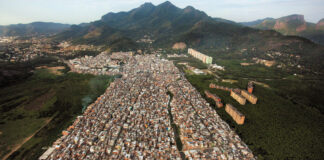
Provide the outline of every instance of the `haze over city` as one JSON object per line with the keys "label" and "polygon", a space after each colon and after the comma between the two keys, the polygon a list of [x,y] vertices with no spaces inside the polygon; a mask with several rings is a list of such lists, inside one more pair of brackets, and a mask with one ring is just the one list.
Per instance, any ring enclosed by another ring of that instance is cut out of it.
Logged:
{"label": "haze over city", "polygon": [[[103,15],[109,12],[129,11],[130,10],[137,7],[147,1],[147,0],[76,0],[6,0],[2,0],[0,3],[0,25],[16,24],[21,23],[29,23],[37,21],[54,22],[70,24],[76,24],[98,20]],[[219,0],[215,1],[207,0],[171,0],[170,2],[182,8],[190,5],[205,12],[212,17],[218,17],[239,22],[251,21],[268,17],[277,18],[293,14],[301,14],[305,16],[306,21],[315,23],[319,21],[324,14],[324,0]],[[151,2],[155,5],[160,4],[164,0],[152,0]]]}

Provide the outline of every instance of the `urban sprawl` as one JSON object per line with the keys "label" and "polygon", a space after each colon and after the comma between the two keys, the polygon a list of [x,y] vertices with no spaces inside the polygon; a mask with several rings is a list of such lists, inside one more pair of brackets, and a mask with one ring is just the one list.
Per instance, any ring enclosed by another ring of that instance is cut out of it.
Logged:
{"label": "urban sprawl", "polygon": [[129,159],[242,159],[254,159],[252,152],[240,138],[206,101],[171,61],[163,59],[158,54],[142,55],[134,55],[130,52],[113,54],[103,52],[96,57],[85,57],[71,60],[67,62],[73,71],[82,73],[103,74],[114,75],[119,74],[123,76],[110,84],[105,93],[98,98],[94,103],[88,106],[83,115],[77,117],[73,124],[61,133],[62,135],[39,159]]}

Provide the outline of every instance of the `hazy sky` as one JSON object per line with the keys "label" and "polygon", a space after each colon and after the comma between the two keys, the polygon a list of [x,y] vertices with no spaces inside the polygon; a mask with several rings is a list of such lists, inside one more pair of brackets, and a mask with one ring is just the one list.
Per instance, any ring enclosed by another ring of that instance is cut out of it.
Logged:
{"label": "hazy sky", "polygon": [[[0,0],[0,25],[14,24],[19,23],[28,23],[36,21],[56,22],[74,24],[78,24],[84,22],[89,22],[97,20],[101,18],[101,16],[109,12],[127,11],[137,7],[149,0]],[[324,18],[324,0],[169,0],[178,7],[183,8],[189,5],[205,12],[212,17],[219,17],[239,22],[246,21],[250,21],[267,17],[279,18],[280,17],[292,14],[304,14],[306,20],[312,22],[316,22],[323,18]],[[151,0],[154,5],[158,5],[166,0]]]}

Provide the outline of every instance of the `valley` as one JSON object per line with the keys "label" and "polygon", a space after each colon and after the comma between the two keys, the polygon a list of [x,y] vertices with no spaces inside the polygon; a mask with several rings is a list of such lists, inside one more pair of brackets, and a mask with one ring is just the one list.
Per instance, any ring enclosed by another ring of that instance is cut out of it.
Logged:
{"label": "valley", "polygon": [[306,21],[303,15],[292,15],[276,19],[268,18],[246,23],[240,23],[220,18],[215,18],[191,6],[180,8],[167,1],[161,4],[145,3],[129,11],[117,12],[110,12],[91,22],[76,24],[69,24],[45,22],[0,26],[0,159],[7,159],[155,159],[307,159],[316,160],[323,158],[324,130],[324,54],[322,20],[315,24]]}

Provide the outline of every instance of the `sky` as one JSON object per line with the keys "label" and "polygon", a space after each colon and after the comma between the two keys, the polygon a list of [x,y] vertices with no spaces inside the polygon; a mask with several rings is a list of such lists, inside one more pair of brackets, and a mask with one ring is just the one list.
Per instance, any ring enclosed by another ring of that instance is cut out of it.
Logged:
{"label": "sky", "polygon": [[[101,16],[109,12],[113,12],[128,11],[141,5],[146,2],[152,2],[155,6],[165,1],[166,0],[82,0],[0,0],[0,25],[4,25],[22,23],[28,23],[38,21],[63,23],[72,24],[79,24],[99,20]],[[313,22],[315,23],[324,17],[324,0],[168,0],[173,4],[181,8],[185,8],[186,6],[190,5],[202,11],[206,12],[209,16],[222,18],[239,22],[244,22],[251,21],[268,17],[277,18],[293,14],[301,14],[305,16],[306,21]]]}

